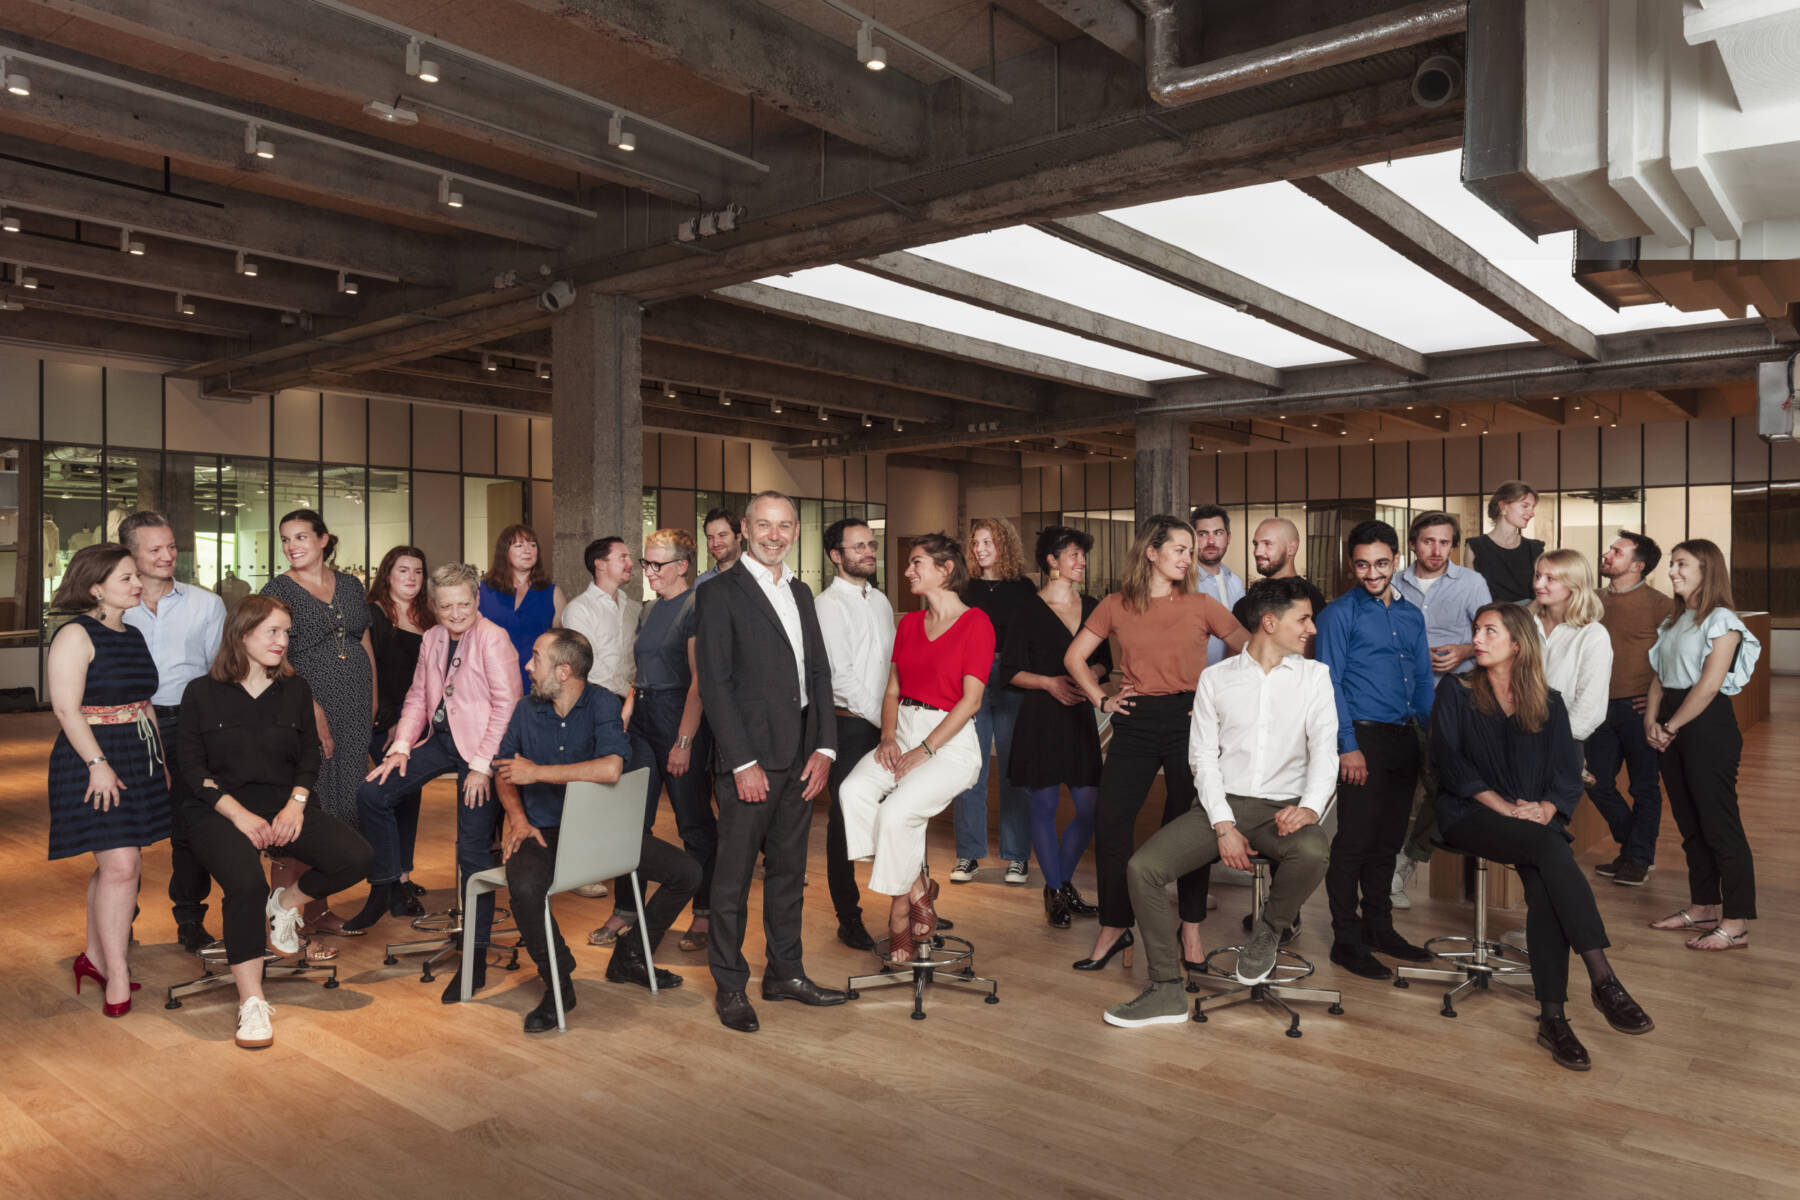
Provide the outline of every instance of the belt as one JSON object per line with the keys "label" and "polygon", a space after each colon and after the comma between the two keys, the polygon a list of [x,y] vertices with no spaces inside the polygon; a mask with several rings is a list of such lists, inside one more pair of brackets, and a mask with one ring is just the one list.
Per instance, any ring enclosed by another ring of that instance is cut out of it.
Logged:
{"label": "belt", "polygon": [[1417,722],[1411,718],[1406,721],[1397,723],[1366,720],[1353,720],[1353,727],[1365,727],[1392,731],[1396,732],[1407,731],[1417,727]]}
{"label": "belt", "polygon": [[87,724],[95,726],[135,725],[138,737],[144,744],[148,753],[149,765],[148,777],[154,777],[156,770],[165,761],[160,734],[155,721],[155,710],[148,700],[119,705],[82,705],[80,711]]}
{"label": "belt", "polygon": [[178,705],[153,705],[156,716],[160,719],[171,720],[177,720],[180,710]]}
{"label": "belt", "polygon": [[900,697],[899,704],[904,707],[911,707],[933,712],[948,712],[946,710],[929,705],[909,697]]}
{"label": "belt", "polygon": [[836,707],[833,711],[837,716],[847,718],[856,719],[860,719],[856,714],[846,708],[840,707]]}
{"label": "belt", "polygon": [[638,693],[643,694],[685,693],[689,690],[686,686],[674,685],[659,687],[638,686],[633,689]]}

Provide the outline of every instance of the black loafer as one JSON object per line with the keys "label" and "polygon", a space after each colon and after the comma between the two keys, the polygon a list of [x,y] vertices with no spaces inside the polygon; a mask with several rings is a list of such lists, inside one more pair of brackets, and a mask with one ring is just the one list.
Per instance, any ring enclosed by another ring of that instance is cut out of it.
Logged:
{"label": "black loafer", "polygon": [[1551,1051],[1554,1061],[1559,1065],[1574,1071],[1588,1071],[1592,1066],[1587,1052],[1575,1035],[1566,1018],[1539,1017],[1537,1039],[1538,1044]]}
{"label": "black loafer", "polygon": [[1593,986],[1591,994],[1594,1005],[1615,1031],[1638,1036],[1654,1030],[1653,1022],[1614,975]]}
{"label": "black loafer", "polygon": [[718,992],[715,999],[715,1009],[721,1024],[728,1029],[740,1032],[756,1032],[760,1028],[756,1013],[743,990]]}
{"label": "black loafer", "polygon": [[793,979],[777,980],[764,979],[761,990],[762,998],[766,1001],[796,1000],[807,1006],[832,1006],[844,1004],[849,999],[846,991],[821,987],[804,975]]}
{"label": "black loafer", "polygon": [[[537,1006],[526,1014],[523,1023],[523,1031],[527,1034],[539,1034],[557,1029],[558,1022],[554,994],[550,985],[546,984],[543,996]],[[566,976],[562,982],[563,1007],[565,1014],[576,1006],[577,1001],[572,978]]]}
{"label": "black loafer", "polygon": [[1408,942],[1394,930],[1389,929],[1367,935],[1367,944],[1370,950],[1404,961],[1421,962],[1429,962],[1435,957],[1430,951]]}
{"label": "black loafer", "polygon": [[874,941],[866,929],[860,916],[839,921],[836,936],[841,943],[854,950],[869,951],[874,948]]}
{"label": "black loafer", "polygon": [[212,936],[205,928],[202,922],[197,921],[178,924],[177,935],[178,941],[184,950],[195,953],[212,944],[214,940]]}
{"label": "black loafer", "polygon": [[[607,982],[635,984],[648,989],[650,985],[650,971],[641,949],[634,940],[621,940],[615,944],[615,950],[609,961],[604,976]],[[654,971],[658,990],[671,990],[681,987],[683,983],[682,977],[659,967]]]}
{"label": "black loafer", "polygon": [[1364,947],[1336,944],[1330,951],[1329,958],[1332,963],[1342,967],[1356,975],[1370,980],[1385,980],[1392,977],[1393,971],[1378,960]]}

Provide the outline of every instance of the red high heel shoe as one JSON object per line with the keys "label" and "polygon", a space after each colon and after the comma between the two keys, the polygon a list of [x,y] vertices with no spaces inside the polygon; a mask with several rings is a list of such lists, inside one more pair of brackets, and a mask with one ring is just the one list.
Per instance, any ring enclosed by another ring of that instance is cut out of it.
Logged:
{"label": "red high heel shoe", "polygon": [[110,1018],[118,1018],[129,1013],[132,1003],[129,996],[126,1000],[117,1004],[103,1003],[103,1015]]}
{"label": "red high heel shoe", "polygon": [[[76,992],[80,993],[84,976],[93,979],[104,989],[107,982],[106,976],[99,972],[90,959],[82,951],[73,962],[74,983]],[[132,992],[140,991],[141,985],[134,981],[130,986]],[[125,1009],[121,1009],[119,1014],[108,1013],[108,1015],[121,1015]],[[129,1007],[128,1001],[125,1008]]]}

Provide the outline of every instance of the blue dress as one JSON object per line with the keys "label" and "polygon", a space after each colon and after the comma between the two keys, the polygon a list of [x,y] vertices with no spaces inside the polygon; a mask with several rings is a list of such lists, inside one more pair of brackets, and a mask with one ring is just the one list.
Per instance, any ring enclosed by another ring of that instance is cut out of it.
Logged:
{"label": "blue dress", "polygon": [[536,639],[550,629],[555,616],[554,587],[549,585],[530,589],[515,608],[514,594],[499,592],[484,582],[480,585],[478,602],[481,615],[498,625],[506,631],[518,655],[525,692],[529,694],[532,682],[526,669]]}
{"label": "blue dress", "polygon": [[[102,813],[84,798],[90,778],[88,766],[60,730],[50,754],[48,788],[50,812],[49,858],[53,860],[110,849],[148,846],[169,836],[171,815],[162,753],[153,714],[146,728],[131,723],[88,726],[124,788],[117,805]],[[142,635],[134,626],[115,631],[84,614],[69,623],[86,629],[94,648],[81,703],[84,707],[119,705],[150,700],[158,687],[158,671]]]}

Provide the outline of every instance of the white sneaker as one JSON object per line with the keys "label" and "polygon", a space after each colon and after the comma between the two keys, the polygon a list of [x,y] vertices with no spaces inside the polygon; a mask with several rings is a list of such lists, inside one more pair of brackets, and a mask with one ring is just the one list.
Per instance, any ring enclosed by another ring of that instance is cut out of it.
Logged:
{"label": "white sneaker", "polygon": [[238,1025],[235,1042],[238,1047],[248,1049],[261,1049],[272,1045],[273,1039],[271,1018],[273,1010],[262,997],[251,997],[240,1004],[238,1015]]}
{"label": "white sneaker", "polygon": [[609,894],[609,889],[605,883],[593,883],[572,889],[577,895],[586,898],[606,898]]}
{"label": "white sneaker", "polygon": [[1412,906],[1406,890],[1417,869],[1418,863],[1402,852],[1396,858],[1396,867],[1390,887],[1390,902],[1394,909],[1410,909]]}
{"label": "white sneaker", "polygon": [[266,913],[270,921],[270,945],[283,954],[294,954],[300,951],[300,943],[298,932],[303,913],[297,908],[288,908],[281,904],[281,898],[287,889],[281,888],[271,893],[266,905]]}
{"label": "white sneaker", "polygon": [[1027,884],[1029,877],[1027,860],[1009,860],[1003,879],[1006,884],[1019,885]]}
{"label": "white sneaker", "polygon": [[949,877],[950,881],[958,884],[970,882],[975,877],[979,870],[979,860],[970,858],[957,858]]}

